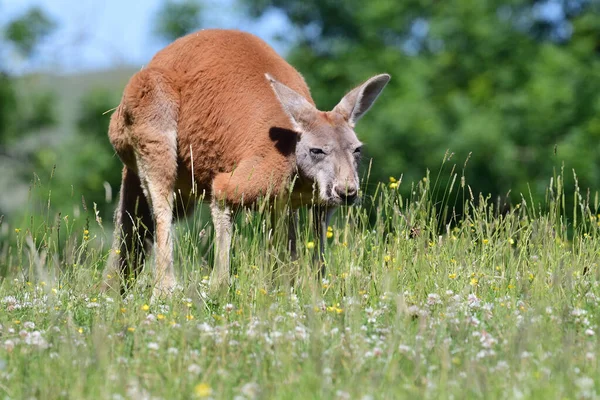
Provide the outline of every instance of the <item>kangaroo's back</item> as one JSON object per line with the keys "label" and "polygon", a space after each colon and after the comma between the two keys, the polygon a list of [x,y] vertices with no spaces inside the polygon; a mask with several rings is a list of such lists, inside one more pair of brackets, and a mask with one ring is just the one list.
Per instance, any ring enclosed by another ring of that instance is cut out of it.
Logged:
{"label": "kangaroo's back", "polygon": [[269,157],[284,169],[291,168],[294,161],[293,154],[287,154],[277,147],[280,139],[273,136],[274,129],[291,130],[289,118],[284,112],[265,77],[267,73],[304,96],[309,102],[313,103],[309,90],[301,75],[262,40],[248,33],[231,30],[202,30],[179,39],[158,53],[147,67],[169,70],[180,94],[178,125],[178,153],[181,165],[191,171],[192,165],[198,186],[208,191],[216,173],[230,171],[242,160],[252,156]]}

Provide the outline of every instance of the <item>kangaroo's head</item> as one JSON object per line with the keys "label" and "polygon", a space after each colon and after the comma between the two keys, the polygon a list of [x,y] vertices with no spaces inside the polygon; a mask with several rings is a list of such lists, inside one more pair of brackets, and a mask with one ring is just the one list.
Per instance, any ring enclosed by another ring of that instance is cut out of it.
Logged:
{"label": "kangaroo's head", "polygon": [[295,131],[299,133],[299,139],[296,148],[296,158],[298,173],[300,178],[317,184],[320,202],[331,205],[352,204],[358,198],[359,182],[358,170],[362,144],[358,139],[354,130],[355,123],[364,115],[374,102],[390,79],[389,75],[385,74],[374,76],[348,93],[331,112],[320,112],[304,97],[267,74],[268,79],[283,109],[289,117]]}

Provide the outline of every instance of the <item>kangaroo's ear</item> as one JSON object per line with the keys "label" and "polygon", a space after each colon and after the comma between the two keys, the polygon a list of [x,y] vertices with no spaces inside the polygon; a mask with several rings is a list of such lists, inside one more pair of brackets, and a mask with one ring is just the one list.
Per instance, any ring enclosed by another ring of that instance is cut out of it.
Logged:
{"label": "kangaroo's ear", "polygon": [[365,82],[348,93],[338,104],[333,111],[342,115],[348,122],[352,126],[366,113],[375,101],[390,79],[390,75],[386,74],[380,74],[369,79]]}
{"label": "kangaroo's ear", "polygon": [[273,78],[269,73],[265,74],[277,98],[281,104],[283,109],[289,117],[295,128],[300,130],[304,124],[313,120],[317,110],[312,104],[301,95],[287,86]]}

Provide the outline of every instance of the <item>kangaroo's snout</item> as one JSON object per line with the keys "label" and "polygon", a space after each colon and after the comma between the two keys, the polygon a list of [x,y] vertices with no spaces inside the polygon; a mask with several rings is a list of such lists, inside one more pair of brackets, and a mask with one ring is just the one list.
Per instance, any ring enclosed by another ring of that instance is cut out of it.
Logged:
{"label": "kangaroo's snout", "polygon": [[342,204],[351,204],[355,202],[358,196],[358,191],[357,186],[353,183],[349,184],[338,185],[333,186],[333,193],[338,196]]}

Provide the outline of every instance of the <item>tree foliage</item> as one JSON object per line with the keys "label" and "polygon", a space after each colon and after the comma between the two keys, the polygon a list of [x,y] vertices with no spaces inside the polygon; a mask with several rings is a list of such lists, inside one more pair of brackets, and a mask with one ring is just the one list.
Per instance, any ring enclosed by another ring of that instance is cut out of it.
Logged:
{"label": "tree foliage", "polygon": [[67,212],[74,207],[79,207],[82,203],[89,212],[93,209],[94,203],[98,205],[99,216],[111,222],[112,207],[106,203],[113,202],[120,184],[121,165],[107,137],[108,127],[110,120],[110,111],[119,101],[119,93],[115,91],[101,88],[89,90],[80,100],[80,106],[77,111],[76,132],[56,146],[47,147],[38,151],[36,162],[36,169],[40,171],[51,171],[56,166],[50,185],[52,192],[52,202]]}
{"label": "tree foliage", "polygon": [[[54,107],[54,95],[50,93],[19,94],[16,88],[15,79],[8,72],[7,66],[0,59],[0,146],[5,146],[17,137],[23,137],[26,132],[34,131],[53,124],[56,122]],[[7,53],[14,48],[25,58],[32,57],[37,45],[56,28],[55,23],[39,8],[33,7],[19,17],[7,23],[4,28],[0,27],[0,52]]]}
{"label": "tree foliage", "polygon": [[195,0],[182,0],[178,1],[172,0],[167,0],[162,5],[156,16],[156,25],[155,34],[166,41],[170,42],[180,37],[197,29],[201,23],[202,3]]}
{"label": "tree foliage", "polygon": [[[41,138],[42,132],[56,125],[58,118],[56,108],[56,93],[44,89],[28,90],[36,86],[29,81],[36,78],[11,75],[7,60],[12,57],[0,58],[0,164],[5,174],[2,185],[17,186],[31,180],[33,172],[30,168],[46,140]],[[39,43],[54,31],[56,24],[39,8],[33,7],[20,16],[0,27],[0,54],[8,56],[16,52],[24,61],[34,57]],[[0,203],[0,218],[6,211],[6,204],[16,204],[15,199],[8,199],[13,194],[13,190],[5,190],[3,199]]]}
{"label": "tree foliage", "polygon": [[13,83],[9,75],[5,73],[0,72],[0,148],[4,147],[7,143],[9,139],[9,136],[15,132],[15,128],[17,124],[17,102],[16,95]]}
{"label": "tree foliage", "polygon": [[38,7],[31,7],[28,11],[18,18],[8,23],[5,29],[5,38],[13,44],[16,49],[20,52],[22,56],[31,57],[38,44],[56,28],[56,23],[51,19]]}
{"label": "tree foliage", "polygon": [[597,187],[600,177],[600,154],[597,143],[600,136],[600,17],[597,4],[589,1],[471,0],[411,0],[396,2],[385,0],[361,1],[309,0],[301,2],[282,0],[244,0],[253,15],[260,16],[272,7],[282,10],[294,28],[299,40],[289,55],[290,62],[302,72],[312,89],[315,100],[321,108],[333,108],[341,93],[371,75],[381,72],[391,73],[393,79],[380,99],[357,129],[373,159],[372,177],[379,181],[404,174],[405,181],[414,181],[425,175],[427,169],[437,171],[447,149],[453,152],[459,171],[470,153],[466,176],[474,191],[501,195],[512,189],[517,196],[521,192],[527,195],[531,186],[535,196],[542,194],[554,169],[564,166],[577,172],[580,186]]}

